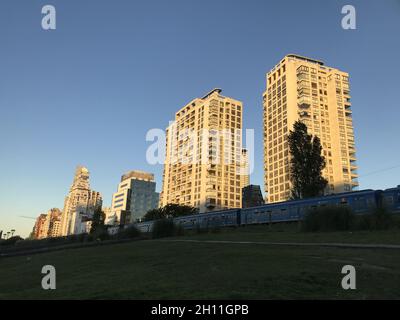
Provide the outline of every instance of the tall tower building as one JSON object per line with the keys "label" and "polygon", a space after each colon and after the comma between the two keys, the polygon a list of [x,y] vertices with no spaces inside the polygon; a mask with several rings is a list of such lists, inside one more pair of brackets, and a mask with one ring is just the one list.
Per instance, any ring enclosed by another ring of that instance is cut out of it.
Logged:
{"label": "tall tower building", "polygon": [[72,234],[84,233],[90,231],[90,221],[93,215],[94,211],[102,206],[102,198],[99,192],[90,190],[89,179],[89,172],[87,168],[80,166],[78,166],[75,172],[73,183],[70,188],[69,194],[65,197],[64,207],[61,220],[61,235],[66,236]]}
{"label": "tall tower building", "polygon": [[221,89],[214,89],[201,98],[196,98],[186,105],[175,114],[175,121],[167,128],[166,141],[166,156],[163,177],[163,184],[160,205],[163,206],[172,203],[197,207],[202,212],[226,208],[241,208],[241,187],[242,133],[242,102],[221,95]]}
{"label": "tall tower building", "polygon": [[300,120],[308,126],[308,132],[320,138],[326,162],[326,167],[323,172],[323,176],[328,180],[327,193],[347,192],[358,186],[357,178],[355,149],[348,73],[326,66],[320,61],[297,55],[289,54],[282,59],[266,76],[266,90],[263,95],[264,121],[264,179],[268,202],[277,202],[289,199],[291,187],[289,165],[290,157],[287,137],[295,121]]}
{"label": "tall tower building", "polygon": [[133,223],[141,220],[146,213],[150,210],[158,207],[159,195],[155,190],[156,188],[156,184],[154,180],[154,174],[136,170],[127,173],[122,176],[120,184],[118,186],[118,191],[113,194],[111,212],[108,216],[106,223],[112,225]]}

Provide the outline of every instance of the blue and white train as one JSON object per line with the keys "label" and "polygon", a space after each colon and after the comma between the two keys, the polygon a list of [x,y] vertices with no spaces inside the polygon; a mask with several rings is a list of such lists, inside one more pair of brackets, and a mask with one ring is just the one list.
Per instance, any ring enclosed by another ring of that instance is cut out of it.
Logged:
{"label": "blue and white train", "polygon": [[[375,209],[383,206],[390,212],[396,214],[400,214],[400,185],[396,187],[384,190],[366,190],[343,193],[301,200],[295,200],[269,204],[255,207],[238,209],[231,209],[174,218],[174,222],[185,229],[223,227],[260,224],[284,222],[295,222],[303,219],[306,212],[314,208],[326,206],[349,206],[355,214],[367,214]],[[137,223],[136,226],[143,232],[151,232],[154,221],[145,222]]]}

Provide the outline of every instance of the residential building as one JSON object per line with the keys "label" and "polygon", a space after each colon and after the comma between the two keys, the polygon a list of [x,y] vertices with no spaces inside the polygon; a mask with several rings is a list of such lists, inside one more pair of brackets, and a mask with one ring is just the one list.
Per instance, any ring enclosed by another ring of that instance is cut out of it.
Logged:
{"label": "residential building", "polygon": [[36,220],[35,225],[33,231],[33,235],[35,239],[42,239],[47,237],[47,235],[45,227],[46,221],[46,214],[40,214]]}
{"label": "residential building", "polygon": [[325,193],[335,193],[351,191],[358,186],[352,114],[350,98],[349,74],[338,69],[326,66],[321,61],[293,54],[288,54],[266,75],[266,90],[263,95],[264,119],[264,175],[265,189],[269,203],[288,200],[290,196],[291,185],[290,180],[290,157],[287,137],[295,121],[300,120],[308,126],[308,132],[320,138],[326,162],[326,167],[323,171],[323,176],[329,181]]}
{"label": "residential building", "polygon": [[53,208],[48,211],[46,215],[46,219],[43,228],[43,233],[44,237],[55,237],[59,236],[61,232],[60,228],[61,222],[61,216],[62,214],[60,209],[56,208]]}
{"label": "residential building", "polygon": [[73,183],[70,188],[69,194],[67,195],[65,199],[61,222],[61,235],[64,236],[75,234],[85,233],[90,231],[91,221],[95,210],[102,207],[102,198],[99,192],[93,191],[90,189],[89,178],[89,172],[87,168],[80,166],[78,166],[75,172]]}
{"label": "residential building", "polygon": [[163,184],[160,205],[163,206],[172,203],[196,207],[201,212],[230,208],[240,208],[242,192],[241,186],[242,142],[242,102],[229,97],[221,96],[221,89],[214,89],[203,97],[192,100],[175,114],[175,120],[168,127],[166,131],[166,155],[163,176]]}

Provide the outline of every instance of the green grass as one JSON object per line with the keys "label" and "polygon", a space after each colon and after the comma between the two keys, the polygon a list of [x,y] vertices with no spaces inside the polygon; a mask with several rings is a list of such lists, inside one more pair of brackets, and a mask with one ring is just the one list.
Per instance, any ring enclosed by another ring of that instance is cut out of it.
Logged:
{"label": "green grass", "polygon": [[[222,299],[364,299],[400,298],[400,251],[388,249],[350,249],[311,247],[298,247],[240,244],[169,242],[154,240],[146,240],[107,246],[73,249],[21,257],[0,259],[0,299],[14,298],[19,299]],[[363,232],[347,233],[337,232],[318,234],[298,233],[295,226],[283,227],[274,226],[271,231],[265,225],[235,229],[224,229],[217,233],[187,235],[178,239],[258,241],[385,243],[400,243],[399,231]],[[41,267],[46,264],[55,265],[57,272],[57,290],[47,291],[41,289]],[[341,269],[344,264],[355,265],[357,272],[357,289],[345,291],[340,286],[342,276]]]}
{"label": "green grass", "polygon": [[328,232],[301,232],[300,227],[296,222],[289,224],[275,224],[270,227],[267,225],[260,225],[248,226],[237,228],[220,228],[217,233],[210,232],[205,234],[198,234],[194,232],[187,233],[186,236],[191,239],[211,239],[209,240],[221,239],[235,241],[253,241],[276,242],[304,242],[319,243],[324,242],[345,243],[368,244],[395,244],[400,245],[400,230],[396,228],[388,230],[366,231],[350,231]]}

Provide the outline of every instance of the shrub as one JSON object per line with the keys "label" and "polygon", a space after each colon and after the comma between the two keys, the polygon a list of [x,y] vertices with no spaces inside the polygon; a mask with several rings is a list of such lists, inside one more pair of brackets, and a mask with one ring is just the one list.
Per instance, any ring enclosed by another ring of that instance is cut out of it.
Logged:
{"label": "shrub", "polygon": [[213,226],[213,228],[212,226],[210,230],[211,232],[212,233],[220,233],[221,231],[221,227],[219,226]]}
{"label": "shrub", "polygon": [[132,225],[120,230],[114,237],[117,239],[130,239],[139,237],[141,234],[140,230],[136,227],[136,226]]}
{"label": "shrub", "polygon": [[391,214],[384,208],[376,208],[371,214],[367,214],[358,216],[357,222],[355,227],[360,230],[385,230],[395,225],[395,222]]}
{"label": "shrub", "polygon": [[152,233],[152,238],[159,238],[173,236],[178,236],[183,235],[184,231],[182,227],[182,226],[174,224],[174,223],[172,219],[162,219],[154,222]]}
{"label": "shrub", "polygon": [[14,245],[18,242],[22,240],[24,240],[19,236],[14,236],[12,237],[8,238],[10,239],[2,240],[0,243],[0,245],[5,246],[10,246]]}
{"label": "shrub", "polygon": [[350,230],[353,226],[355,216],[352,212],[350,208],[346,207],[336,207],[332,206],[330,207],[320,207],[313,209],[306,213],[305,217],[302,223],[302,230],[307,232],[328,231],[339,231]]}
{"label": "shrub", "polygon": [[200,224],[196,224],[196,228],[195,229],[197,234],[201,234],[208,233],[208,227],[204,228],[201,227]]}

